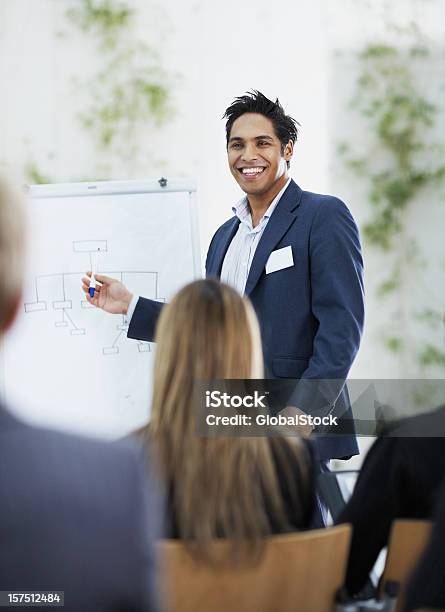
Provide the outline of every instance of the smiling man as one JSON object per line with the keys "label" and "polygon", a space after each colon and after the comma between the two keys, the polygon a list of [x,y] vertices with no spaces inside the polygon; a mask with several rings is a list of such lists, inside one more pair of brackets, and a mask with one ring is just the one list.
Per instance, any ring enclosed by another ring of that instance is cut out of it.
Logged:
{"label": "smiling man", "polygon": [[[358,452],[348,394],[344,383],[359,347],[364,318],[363,267],[358,230],[350,212],[342,201],[332,196],[303,191],[289,176],[288,172],[297,136],[297,122],[285,113],[278,100],[272,102],[257,90],[235,99],[225,112],[228,162],[232,174],[245,195],[232,210],[234,215],[217,230],[209,246],[206,262],[206,276],[217,277],[249,296],[260,321],[266,373],[268,377],[299,379],[285,412],[286,417],[304,413],[322,417],[327,414],[337,418],[338,425],[315,439],[323,466],[330,458],[346,458]],[[128,337],[153,341],[156,321],[163,305],[157,302],[133,296],[119,281],[102,276],[96,276],[101,285],[93,299],[88,297],[88,277],[83,278],[83,287],[89,302],[109,312],[126,313],[131,318]],[[303,425],[298,430],[304,434],[310,433],[311,426]]]}
{"label": "smiling man", "polygon": [[241,203],[251,218],[253,227],[257,226],[276,196],[286,185],[289,180],[287,172],[297,134],[296,126],[290,118],[286,118],[281,130],[286,132],[284,137],[287,141],[285,144],[281,142],[273,123],[267,116],[257,113],[246,113],[237,117],[240,110],[238,103],[234,103],[224,114],[228,117],[227,128],[227,142],[228,160],[231,172],[243,191],[248,195],[248,203],[243,199]]}
{"label": "smiling man", "polygon": [[[232,174],[246,195],[232,210],[239,221],[236,233],[228,246],[222,265],[221,279],[244,293],[254,254],[267,224],[279,200],[289,183],[288,169],[297,135],[296,122],[282,112],[280,117],[276,110],[281,109],[261,94],[256,92],[255,97],[246,95],[237,99],[225,112],[228,162]],[[220,229],[228,226],[233,229],[233,218]],[[276,115],[275,122],[268,116],[272,112]]]}
{"label": "smiling man", "polygon": [[[364,321],[363,266],[358,230],[347,207],[337,198],[302,191],[289,176],[288,171],[298,133],[297,122],[285,113],[278,100],[274,102],[255,91],[235,99],[225,112],[228,161],[232,175],[246,195],[233,209],[234,215],[215,233],[209,248],[206,264],[206,275],[217,276],[250,297],[260,321],[266,370],[270,377],[301,379],[285,411],[287,417],[303,412],[316,415],[332,414],[339,417],[339,425],[328,432],[330,436],[316,437],[321,461],[346,457],[358,453],[349,399],[344,383],[359,346]],[[308,434],[311,427],[301,425],[300,432]]]}

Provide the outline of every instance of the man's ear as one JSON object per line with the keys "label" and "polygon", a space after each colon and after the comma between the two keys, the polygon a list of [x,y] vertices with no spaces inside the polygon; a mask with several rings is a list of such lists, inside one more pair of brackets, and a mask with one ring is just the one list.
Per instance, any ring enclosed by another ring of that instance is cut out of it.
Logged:
{"label": "man's ear", "polygon": [[23,301],[23,297],[20,291],[17,296],[11,303],[10,307],[6,309],[5,313],[0,313],[0,333],[3,334],[11,328],[18,314],[19,310],[22,305]]}
{"label": "man's ear", "polygon": [[284,148],[283,155],[284,158],[287,162],[291,160],[293,154],[293,150],[294,144],[292,140],[289,140],[289,141]]}

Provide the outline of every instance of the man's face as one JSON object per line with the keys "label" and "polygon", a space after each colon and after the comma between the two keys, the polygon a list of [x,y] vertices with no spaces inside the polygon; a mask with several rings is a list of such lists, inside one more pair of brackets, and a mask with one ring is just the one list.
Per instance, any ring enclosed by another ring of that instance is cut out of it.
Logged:
{"label": "man's face", "polygon": [[279,140],[275,133],[272,121],[263,115],[256,113],[245,113],[234,122],[230,133],[228,145],[228,160],[231,172],[242,190],[247,194],[260,196],[272,190],[277,181],[288,172],[286,161],[292,158],[293,145],[292,140],[287,144],[283,151]]}

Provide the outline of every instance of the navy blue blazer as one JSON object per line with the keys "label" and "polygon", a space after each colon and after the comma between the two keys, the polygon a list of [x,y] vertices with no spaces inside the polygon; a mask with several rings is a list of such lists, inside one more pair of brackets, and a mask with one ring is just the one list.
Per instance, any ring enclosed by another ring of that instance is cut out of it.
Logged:
{"label": "navy blue blazer", "polygon": [[[363,265],[358,229],[347,207],[339,198],[304,191],[292,180],[277,205],[265,229],[254,256],[245,289],[254,307],[260,324],[267,377],[300,379],[290,403],[310,414],[319,415],[330,413],[338,417],[339,425],[332,430],[331,435],[316,437],[320,459],[348,457],[358,452],[354,426],[347,389],[344,383],[359,347],[364,319]],[[206,276],[220,278],[224,257],[240,223],[238,217],[234,216],[221,226],[212,238],[206,260]],[[140,299],[130,323],[128,337],[151,341],[162,305],[152,300]],[[268,274],[264,268],[272,251],[291,246],[294,265]]]}

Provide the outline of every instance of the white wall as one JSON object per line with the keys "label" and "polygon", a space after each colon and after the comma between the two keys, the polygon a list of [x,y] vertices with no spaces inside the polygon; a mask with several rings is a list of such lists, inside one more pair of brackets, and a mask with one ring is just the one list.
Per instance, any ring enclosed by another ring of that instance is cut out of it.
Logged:
{"label": "white wall", "polygon": [[[358,71],[357,52],[370,42],[394,44],[402,49],[413,44],[413,36],[403,31],[414,24],[424,35],[433,55],[427,62],[412,63],[411,67],[416,77],[418,90],[438,107],[437,125],[430,133],[425,129],[422,137],[429,143],[445,143],[445,107],[443,95],[445,80],[443,73],[444,52],[443,43],[444,26],[440,17],[440,3],[428,1],[362,3],[368,7],[363,11],[350,1],[337,3],[343,10],[331,10],[329,30],[331,53],[329,63],[329,165],[330,189],[348,202],[360,227],[370,218],[369,183],[354,176],[345,166],[335,150],[341,141],[351,143],[358,158],[371,149],[372,135],[366,132],[370,124],[349,110]],[[445,329],[437,331],[428,327],[416,320],[416,315],[426,308],[432,308],[445,314],[445,251],[443,247],[442,230],[445,226],[445,185],[438,190],[424,189],[410,204],[404,214],[405,236],[395,236],[395,251],[399,242],[413,239],[417,242],[423,265],[404,263],[405,277],[400,290],[383,299],[376,296],[377,287],[390,275],[394,257],[391,253],[382,253],[364,242],[367,317],[362,347],[350,375],[356,378],[444,378],[444,369],[440,367],[425,370],[418,365],[417,354],[425,341],[440,345],[445,349]],[[402,337],[408,349],[398,356],[384,348],[383,337],[390,334]],[[382,18],[399,25],[399,30],[382,28]],[[355,28],[344,28],[344,22],[355,15]],[[370,159],[371,168],[375,160]]]}
{"label": "white wall", "polygon": [[[222,4],[200,1],[194,3],[166,0],[159,9],[143,2],[133,2],[140,15],[137,31],[149,42],[158,40],[165,69],[178,75],[174,93],[175,116],[161,131],[144,134],[146,150],[154,151],[157,162],[146,168],[116,168],[115,177],[159,174],[196,176],[200,185],[201,217],[203,245],[207,244],[217,225],[231,214],[231,205],[240,195],[226,167],[223,111],[233,98],[251,88],[258,88],[270,96],[279,96],[286,109],[302,123],[302,136],[296,151],[292,171],[295,178],[308,189],[326,190],[328,182],[327,169],[326,110],[327,90],[326,55],[319,2],[308,1],[289,3],[285,23],[277,19],[275,5],[266,0],[256,2],[254,13],[250,5],[231,0]],[[40,167],[61,180],[78,176],[90,176],[95,157],[74,116],[87,96],[78,91],[71,81],[72,77],[86,75],[94,70],[94,45],[85,44],[85,38],[67,25],[64,13],[69,4],[47,0],[3,0],[0,4],[0,76],[7,85],[6,95],[0,100],[1,159],[19,166],[27,155],[36,159]]]}

